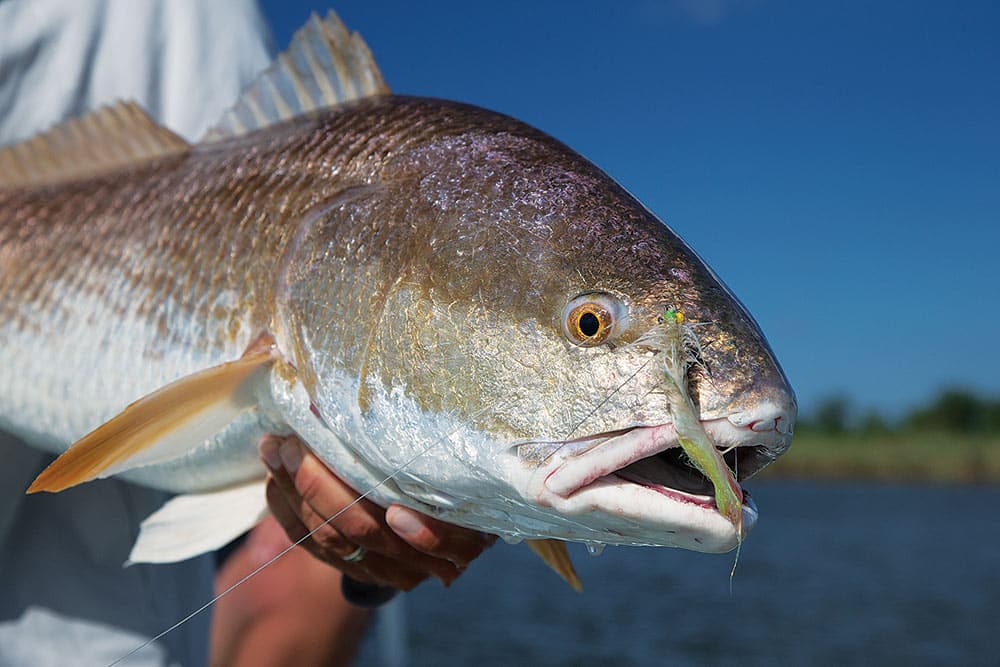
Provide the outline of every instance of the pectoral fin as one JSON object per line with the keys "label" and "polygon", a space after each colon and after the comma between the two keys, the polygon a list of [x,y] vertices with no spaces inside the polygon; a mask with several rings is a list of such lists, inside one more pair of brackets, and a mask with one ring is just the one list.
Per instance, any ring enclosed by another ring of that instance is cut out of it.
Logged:
{"label": "pectoral fin", "polygon": [[182,495],[172,499],[142,522],[140,531],[126,564],[176,562],[218,549],[255,526],[268,512],[265,490],[265,480],[261,479],[209,493]]}
{"label": "pectoral fin", "polygon": [[43,471],[28,489],[28,493],[43,491],[56,492],[99,477],[106,477],[131,468],[174,459],[197,447],[234,420],[240,413],[256,404],[255,381],[274,361],[274,355],[268,351],[249,354],[238,360],[213,367],[178,380],[132,403],[121,413],[79,440]]}
{"label": "pectoral fin", "polygon": [[526,544],[577,592],[582,592],[582,583],[575,571],[567,550],[565,542],[552,539],[544,539],[540,540],[525,540]]}

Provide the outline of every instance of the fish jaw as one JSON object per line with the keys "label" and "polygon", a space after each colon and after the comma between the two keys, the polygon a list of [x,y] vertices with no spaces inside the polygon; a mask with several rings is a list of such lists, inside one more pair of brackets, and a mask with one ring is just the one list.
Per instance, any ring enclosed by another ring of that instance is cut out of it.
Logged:
{"label": "fish jaw", "polygon": [[[711,482],[687,463],[673,423],[664,423],[627,429],[562,442],[524,443],[518,446],[519,456],[531,471],[526,476],[525,497],[537,505],[577,519],[606,537],[594,541],[619,544],[679,547],[702,552],[724,552],[736,547],[755,525],[758,515],[756,504],[736,482],[737,476],[730,468],[725,468],[729,483],[741,491],[744,498],[740,521],[734,522],[720,513]],[[741,450],[754,455],[761,451],[782,451],[791,435],[777,430],[757,431],[748,425],[737,425],[727,417],[700,422],[712,440],[728,448],[727,459],[738,465]]]}
{"label": "fish jaw", "polygon": [[619,475],[613,474],[601,478],[577,491],[568,498],[553,496],[538,499],[539,504],[548,502],[553,510],[567,516],[587,514],[586,523],[593,531],[586,537],[587,542],[636,546],[676,547],[703,553],[724,553],[732,550],[743,540],[758,520],[757,508],[751,496],[744,490],[740,535],[732,522],[717,511],[713,497],[679,493],[663,486],[648,486],[631,481]]}

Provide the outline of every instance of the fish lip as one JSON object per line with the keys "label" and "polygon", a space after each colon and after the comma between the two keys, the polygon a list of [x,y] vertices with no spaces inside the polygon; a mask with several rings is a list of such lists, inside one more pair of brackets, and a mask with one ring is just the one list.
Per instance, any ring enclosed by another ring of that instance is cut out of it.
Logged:
{"label": "fish lip", "polygon": [[725,457],[730,469],[735,470],[737,481],[742,481],[751,477],[785,453],[791,444],[795,432],[790,425],[776,421],[772,428],[764,430],[756,430],[754,422],[737,425],[729,415],[716,418],[703,420],[702,423],[717,448],[727,452]]}
{"label": "fish lip", "polygon": [[673,423],[666,423],[644,426],[640,425],[613,431],[609,431],[561,442],[561,447],[570,447],[571,451],[550,466],[544,477],[543,484],[545,489],[562,497],[567,498],[594,482],[617,472],[640,460],[652,457],[679,444]]}
{"label": "fish lip", "polygon": [[[565,441],[550,455],[550,459],[539,472],[543,475],[539,497],[540,502],[547,496],[553,495],[566,499],[598,482],[614,481],[642,486],[670,499],[716,511],[715,493],[708,479],[693,467],[671,457],[665,458],[657,456],[674,448],[682,452],[673,423],[665,422],[659,424],[634,426]],[[728,476],[736,483],[732,470],[727,469]]]}
{"label": "fish lip", "polygon": [[717,510],[714,495],[707,495],[695,494],[645,480],[640,477],[619,471],[608,475],[608,477],[621,479],[626,482],[639,485],[677,502],[690,504],[712,510]]}
{"label": "fish lip", "polygon": [[[703,495],[688,492],[646,480],[639,477],[618,471],[600,479],[619,479],[627,483],[638,485],[663,496],[675,502],[696,506],[714,512],[718,512],[714,495]],[[758,509],[751,497],[750,492],[741,486],[743,498],[743,504],[748,506],[755,515]],[[578,490],[582,491],[592,485],[587,485]]]}
{"label": "fish lip", "polygon": [[[638,425],[560,441],[527,441],[520,444],[519,467],[526,475],[522,493],[534,506],[552,509],[567,518],[570,533],[587,540],[613,544],[679,547],[699,552],[720,553],[734,549],[756,524],[759,514],[754,501],[743,500],[740,521],[735,524],[718,510],[712,484],[693,469],[669,471],[663,466],[674,461],[661,461],[657,455],[670,450],[683,451],[671,422]],[[714,428],[721,418],[701,422],[714,440]],[[728,426],[719,426],[727,436],[735,435],[736,427],[727,421]],[[752,445],[760,435],[746,428],[744,435]],[[695,474],[704,480],[691,485]],[[680,482],[681,488],[673,488],[670,482]],[[586,526],[586,530],[578,532],[580,526]],[[548,455],[538,461],[539,454]],[[531,455],[523,456],[525,448]]]}
{"label": "fish lip", "polygon": [[[732,550],[753,528],[759,515],[755,503],[746,500],[747,491],[735,481],[743,495],[742,518],[736,525],[719,511],[712,483],[692,466],[680,466],[674,458],[684,455],[672,422],[640,423],[623,428],[559,441],[525,441],[518,444],[519,468],[527,474],[523,494],[536,506],[549,507],[568,517],[588,516],[586,521],[605,543],[680,547],[697,551],[716,553]],[[786,449],[790,435],[776,431],[762,432],[734,424],[725,416],[699,420],[716,447],[723,451],[730,480],[745,480]],[[622,532],[621,521],[630,526]]]}
{"label": "fish lip", "polygon": [[[567,498],[597,480],[613,475],[625,481],[640,484],[658,492],[665,488],[664,496],[715,509],[714,491],[701,494],[659,484],[626,470],[632,465],[672,449],[681,449],[672,421],[653,424],[638,424],[623,428],[559,441],[535,441],[520,443],[519,452],[523,460],[525,451],[533,451],[543,475],[542,485],[548,491]],[[736,425],[728,415],[700,420],[717,448],[727,452],[727,472],[737,483],[752,476],[776,458],[788,447],[793,434],[784,430],[757,431],[750,425]]]}

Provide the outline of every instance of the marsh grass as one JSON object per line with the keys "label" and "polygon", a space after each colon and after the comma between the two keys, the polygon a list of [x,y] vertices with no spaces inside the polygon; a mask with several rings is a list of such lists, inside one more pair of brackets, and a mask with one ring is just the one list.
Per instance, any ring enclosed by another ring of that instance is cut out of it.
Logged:
{"label": "marsh grass", "polygon": [[914,481],[992,483],[1000,483],[1000,433],[957,433],[948,431],[863,433],[851,432],[832,434],[805,429],[796,434],[791,448],[783,457],[760,473],[760,478],[862,479],[892,481]]}

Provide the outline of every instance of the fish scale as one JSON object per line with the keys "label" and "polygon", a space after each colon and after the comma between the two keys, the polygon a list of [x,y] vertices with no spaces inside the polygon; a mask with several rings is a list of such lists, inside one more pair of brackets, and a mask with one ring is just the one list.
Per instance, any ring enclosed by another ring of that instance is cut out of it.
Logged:
{"label": "fish scale", "polygon": [[[378,503],[398,502],[454,523],[516,539],[672,546],[715,552],[734,547],[757,518],[752,502],[721,515],[699,485],[683,486],[694,472],[663,452],[679,445],[662,370],[649,357],[665,306],[679,307],[697,326],[703,362],[690,372],[691,415],[705,429],[704,447],[741,447],[740,479],[754,473],[789,447],[795,398],[761,331],[740,303],[683,240],[598,168],[550,136],[507,116],[452,101],[389,95],[362,42],[332,16],[295,37],[294,49],[338,49],[347,38],[353,57],[293,60],[352,63],[336,85],[304,85],[287,58],[277,62],[201,145],[181,144],[133,108],[107,108],[81,125],[108,128],[107,142],[126,142],[112,163],[97,150],[90,173],[46,147],[67,140],[61,127],[0,159],[0,426],[56,454],[77,440],[31,487],[51,491],[109,474],[182,493],[203,492],[202,501],[165,507],[166,526],[146,521],[136,552],[149,559],[189,556],[213,545],[202,541],[186,550],[173,544],[181,521],[197,522],[220,506],[230,507],[239,531],[263,509],[264,496],[241,484],[263,478],[254,443],[263,432],[296,433],[343,479]],[[282,91],[366,91],[358,99],[333,99],[290,120],[267,116],[297,108],[288,99],[261,101]],[[569,321],[581,309],[602,314],[593,341]],[[559,547],[532,546],[571,580]],[[713,478],[738,490],[736,475],[714,456]],[[747,425],[782,421],[790,428],[757,433]],[[235,488],[239,503],[217,501]]]}
{"label": "fish scale", "polygon": [[[285,245],[303,211],[349,184],[373,178],[373,153],[369,133],[372,124],[386,130],[405,129],[402,140],[416,129],[407,104],[388,100],[380,113],[330,114],[322,127],[313,118],[292,122],[257,140],[248,155],[243,139],[196,149],[188,156],[131,172],[58,186],[57,198],[52,187],[0,191],[0,419],[4,427],[23,436],[31,429],[51,430],[59,440],[56,452],[136,398],[178,377],[239,356],[259,331],[269,328],[274,317],[274,278]],[[391,132],[383,138],[382,154],[395,146]],[[23,377],[34,378],[28,387],[14,380]],[[55,411],[46,396],[60,397]]]}

